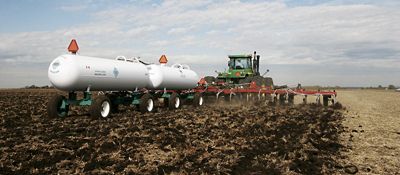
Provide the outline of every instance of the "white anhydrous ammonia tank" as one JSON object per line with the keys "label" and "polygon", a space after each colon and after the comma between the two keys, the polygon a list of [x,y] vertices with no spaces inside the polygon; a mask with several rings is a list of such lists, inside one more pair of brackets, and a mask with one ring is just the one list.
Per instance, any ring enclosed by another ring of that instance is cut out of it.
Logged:
{"label": "white anhydrous ammonia tank", "polygon": [[136,60],[127,60],[123,57],[120,57],[115,60],[92,57],[73,55],[62,55],[53,60],[49,66],[48,75],[50,82],[55,88],[66,91],[83,91],[88,89],[96,91],[125,91],[143,88],[154,89],[168,89],[175,90],[190,89],[196,87],[199,80],[198,75],[187,66],[178,64],[169,67],[164,65],[146,65]]}
{"label": "white anhydrous ammonia tank", "polygon": [[150,82],[148,87],[151,89],[169,89],[173,90],[184,89],[190,89],[196,87],[199,80],[199,79],[198,75],[187,66],[185,65],[175,64],[170,67],[163,65],[149,65],[147,66],[149,73]]}
{"label": "white anhydrous ammonia tank", "polygon": [[63,55],[56,58],[49,66],[48,75],[49,79],[53,86],[60,90],[69,91],[83,91],[90,87],[90,90],[98,91],[127,90],[134,90],[137,88],[143,88],[147,86],[148,82],[147,67],[141,63],[135,62],[130,62],[123,60],[116,60],[74,55]]}

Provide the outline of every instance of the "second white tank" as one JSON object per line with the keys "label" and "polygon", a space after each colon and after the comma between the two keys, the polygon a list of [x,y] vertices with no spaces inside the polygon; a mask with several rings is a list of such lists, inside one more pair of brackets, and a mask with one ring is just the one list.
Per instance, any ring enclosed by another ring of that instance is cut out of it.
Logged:
{"label": "second white tank", "polygon": [[199,80],[199,76],[186,65],[175,64],[171,66],[159,65],[147,65],[149,76],[149,80],[148,89],[160,89],[179,90],[195,88]]}

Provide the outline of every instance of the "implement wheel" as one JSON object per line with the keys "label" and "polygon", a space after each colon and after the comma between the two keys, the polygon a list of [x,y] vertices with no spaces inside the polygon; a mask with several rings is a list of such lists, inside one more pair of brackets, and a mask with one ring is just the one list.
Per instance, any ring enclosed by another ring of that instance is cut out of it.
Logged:
{"label": "implement wheel", "polygon": [[323,95],[323,104],[324,106],[328,106],[329,101],[329,97],[331,97],[327,95]]}
{"label": "implement wheel", "polygon": [[52,118],[61,117],[65,117],[68,115],[69,105],[65,104],[64,99],[65,101],[65,97],[60,95],[54,95],[49,101],[47,106],[47,110],[48,116]]}
{"label": "implement wheel", "polygon": [[141,113],[152,112],[154,109],[154,102],[151,95],[149,94],[144,94],[140,99],[139,109]]}
{"label": "implement wheel", "polygon": [[168,105],[169,109],[178,109],[180,106],[181,102],[179,97],[177,93],[175,92],[173,92],[170,96],[168,100]]}
{"label": "implement wheel", "polygon": [[193,106],[198,107],[203,105],[204,101],[204,99],[201,93],[197,92],[194,94],[193,102]]}
{"label": "implement wheel", "polygon": [[289,105],[293,105],[294,103],[294,95],[293,94],[289,94],[288,97],[288,103]]}
{"label": "implement wheel", "polygon": [[103,95],[101,95],[97,97],[91,105],[90,108],[90,115],[95,118],[107,118],[111,112],[111,104],[110,100],[107,96]]}
{"label": "implement wheel", "polygon": [[279,104],[281,105],[285,105],[286,99],[286,94],[279,94]]}

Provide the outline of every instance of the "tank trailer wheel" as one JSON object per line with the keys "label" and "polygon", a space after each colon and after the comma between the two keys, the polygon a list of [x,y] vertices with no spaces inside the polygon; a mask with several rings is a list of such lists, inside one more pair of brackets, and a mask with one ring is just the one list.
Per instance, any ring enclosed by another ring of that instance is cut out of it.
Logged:
{"label": "tank trailer wheel", "polygon": [[168,105],[169,109],[178,109],[180,106],[180,99],[177,93],[176,94],[175,92],[171,94],[168,100]]}
{"label": "tank trailer wheel", "polygon": [[154,109],[154,102],[151,95],[149,94],[144,94],[140,99],[139,109],[141,113],[152,112]]}
{"label": "tank trailer wheel", "polygon": [[91,105],[90,108],[90,114],[92,117],[99,118],[107,118],[109,115],[111,111],[111,104],[110,100],[107,96],[103,95],[101,95],[97,97]]}
{"label": "tank trailer wheel", "polygon": [[54,95],[49,101],[47,106],[47,110],[48,116],[52,118],[61,117],[65,117],[68,115],[69,105],[65,104],[63,104],[65,99],[65,97],[60,95]]}
{"label": "tank trailer wheel", "polygon": [[193,103],[193,104],[195,107],[202,106],[204,102],[204,98],[203,98],[202,94],[197,92],[197,93],[194,94]]}
{"label": "tank trailer wheel", "polygon": [[106,94],[106,95],[109,99],[111,103],[111,113],[115,113],[119,112],[119,104],[114,103],[114,101],[117,97],[117,95],[113,94]]}

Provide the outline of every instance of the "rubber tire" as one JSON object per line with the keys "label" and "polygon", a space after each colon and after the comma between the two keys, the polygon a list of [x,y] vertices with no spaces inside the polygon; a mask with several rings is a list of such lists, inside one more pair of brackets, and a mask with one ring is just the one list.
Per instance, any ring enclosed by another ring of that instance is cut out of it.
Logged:
{"label": "rubber tire", "polygon": [[293,94],[289,94],[288,97],[288,103],[289,105],[293,105],[294,103],[294,95]]}
{"label": "rubber tire", "polygon": [[273,86],[273,81],[271,77],[263,77],[259,75],[255,76],[249,77],[246,77],[246,78],[239,81],[239,84],[250,83],[254,81],[255,82],[257,86],[261,87],[263,85],[267,87],[269,87]]}
{"label": "rubber tire", "polygon": [[47,112],[49,117],[51,118],[64,117],[68,116],[69,105],[66,105],[66,112],[63,114],[60,113],[58,108],[61,106],[63,100],[65,100],[65,97],[57,94],[58,95],[53,96],[49,101],[47,107]]}
{"label": "rubber tire", "polygon": [[110,102],[111,107],[110,105],[111,109],[111,113],[117,113],[119,110],[119,104],[117,104],[113,103],[113,102],[117,96],[116,94],[107,94],[106,96],[108,97],[111,103]]}
{"label": "rubber tire", "polygon": [[[111,112],[111,104],[110,100],[107,96],[103,95],[101,95],[97,97],[90,106],[89,112],[91,117],[96,118],[108,118],[110,116]],[[110,110],[108,114],[104,117],[101,114],[102,109],[102,105],[104,101],[107,101],[110,105]]]}
{"label": "rubber tire", "polygon": [[323,95],[323,104],[324,106],[328,106],[329,104],[329,97],[331,97],[327,95]]}
{"label": "rubber tire", "polygon": [[273,79],[270,77],[265,77],[264,80],[265,78],[264,82],[265,80],[265,86],[270,87],[274,85],[273,83]]}
{"label": "rubber tire", "polygon": [[[201,93],[197,92],[194,94],[193,101],[193,106],[198,107],[204,105],[204,99],[202,95]],[[203,99],[202,102],[202,104],[200,104],[200,99]]]}
{"label": "rubber tire", "polygon": [[176,108],[175,106],[175,102],[176,98],[179,98],[179,97],[177,93],[175,92],[173,92],[170,96],[168,100],[168,108],[172,110],[175,109],[178,109],[181,105],[181,100],[179,99],[179,106]]}
{"label": "rubber tire", "polygon": [[204,80],[209,84],[212,84],[214,81],[216,84],[216,78],[212,76],[206,76],[205,78],[204,76]]}
{"label": "rubber tire", "polygon": [[279,94],[279,104],[281,105],[285,105],[286,100],[287,100],[286,94]]}
{"label": "rubber tire", "polygon": [[[154,111],[154,100],[152,99],[152,95],[148,94],[144,94],[140,99],[139,108],[139,110],[141,113],[152,112]],[[150,112],[149,110],[148,112],[147,106],[148,108],[148,104],[147,103],[150,98],[153,102],[153,107]]]}

